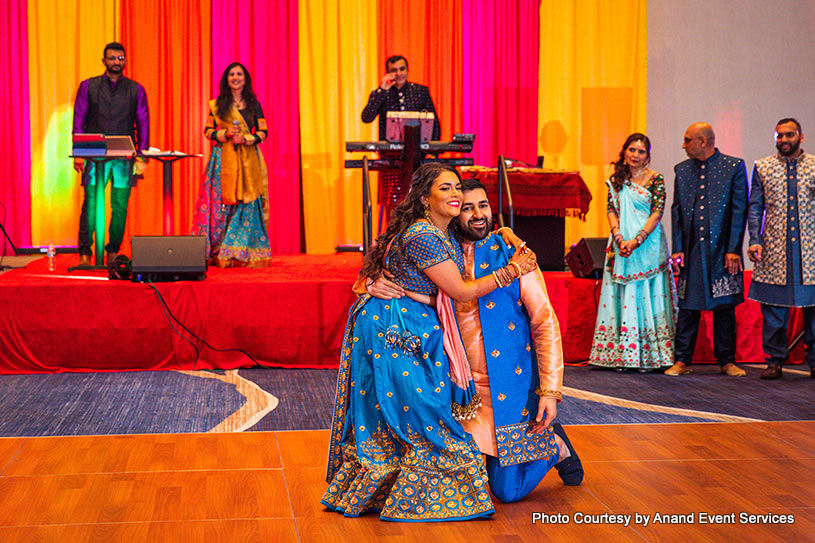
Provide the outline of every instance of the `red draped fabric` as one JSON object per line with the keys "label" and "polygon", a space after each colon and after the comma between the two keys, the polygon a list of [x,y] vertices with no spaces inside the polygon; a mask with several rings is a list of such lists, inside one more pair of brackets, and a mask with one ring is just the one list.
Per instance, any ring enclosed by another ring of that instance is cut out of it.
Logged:
{"label": "red draped fabric", "polygon": [[219,80],[226,66],[236,61],[245,65],[251,75],[253,87],[263,108],[269,129],[268,138],[261,146],[268,167],[270,222],[268,229],[272,253],[296,253],[300,251],[300,181],[298,65],[298,0],[283,0],[272,2],[260,0],[212,0],[212,97],[217,96]]}
{"label": "red draped fabric", "polygon": [[[150,145],[165,150],[178,150],[190,153],[209,153],[203,133],[211,76],[210,46],[211,42],[210,0],[121,0],[122,43],[126,47],[130,77],[145,87],[150,111]],[[152,160],[144,178],[131,193],[125,239],[138,235],[163,233],[162,192],[162,174],[160,164]],[[189,234],[197,189],[204,171],[205,159],[193,158],[174,163],[173,202],[174,234]]]}
{"label": "red draped fabric", "polygon": [[[7,0],[0,12],[0,27],[6,29],[0,33],[0,73],[4,74],[5,80],[0,87],[0,100],[7,118],[3,131],[2,144],[0,151],[0,215],[0,221],[16,246],[29,245],[31,240],[31,212],[30,179],[31,155],[29,103],[27,0]],[[13,253],[10,245],[0,232],[0,255]]]}
{"label": "red draped fabric", "polygon": [[539,12],[539,0],[471,0],[463,3],[463,84],[461,88],[463,107],[463,130],[477,134],[473,155],[475,164],[495,166],[498,154],[534,164],[537,152]]}
{"label": "red draped fabric", "polygon": [[[349,307],[357,299],[350,288],[362,262],[359,254],[336,255],[273,255],[270,267],[259,269],[234,268],[224,270],[210,267],[205,281],[184,281],[156,284],[174,317],[216,349],[233,349],[225,352],[214,351],[198,343],[201,352],[198,361],[192,345],[172,330],[155,292],[143,283],[85,279],[65,273],[76,260],[74,255],[57,255],[55,272],[48,272],[46,258],[0,275],[0,374],[51,373],[66,371],[154,370],[219,368],[228,369],[255,365],[246,355],[234,349],[241,349],[262,363],[280,367],[337,367]],[[107,272],[99,271],[85,273],[102,279]],[[297,310],[292,310],[294,292]]]}
{"label": "red draped fabric", "polygon": [[[509,169],[507,173],[513,199],[514,210],[517,215],[533,216],[542,215],[585,218],[592,198],[590,191],[578,172],[549,171],[538,169]],[[492,209],[497,211],[498,173],[496,168],[466,167],[461,170],[463,178],[475,178],[485,185]],[[505,192],[503,203],[504,209],[508,211],[508,199]]]}

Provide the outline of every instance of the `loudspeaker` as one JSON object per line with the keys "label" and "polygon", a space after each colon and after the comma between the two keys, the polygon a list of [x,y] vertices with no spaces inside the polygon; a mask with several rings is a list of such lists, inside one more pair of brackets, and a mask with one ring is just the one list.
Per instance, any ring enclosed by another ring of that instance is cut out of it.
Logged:
{"label": "loudspeaker", "polygon": [[564,271],[565,221],[563,217],[549,216],[519,216],[515,215],[513,231],[520,238],[527,243],[527,246],[535,252],[540,269],[546,271]]}
{"label": "loudspeaker", "polygon": [[605,255],[608,239],[606,238],[581,238],[580,242],[573,246],[566,256],[566,262],[570,270],[576,278],[591,278],[598,279],[602,277],[603,269],[605,261]]}
{"label": "loudspeaker", "polygon": [[131,241],[132,255],[132,261],[131,268],[134,281],[163,281],[196,280],[205,278],[207,269],[206,254],[206,236],[134,236]]}

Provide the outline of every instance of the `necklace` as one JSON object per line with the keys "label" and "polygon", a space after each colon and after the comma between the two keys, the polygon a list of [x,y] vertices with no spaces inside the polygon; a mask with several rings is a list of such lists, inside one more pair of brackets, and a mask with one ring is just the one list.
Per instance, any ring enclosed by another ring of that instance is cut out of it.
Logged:
{"label": "necklace", "polygon": [[636,179],[640,177],[647,171],[647,167],[642,167],[636,170],[630,168],[631,176],[632,180]]}

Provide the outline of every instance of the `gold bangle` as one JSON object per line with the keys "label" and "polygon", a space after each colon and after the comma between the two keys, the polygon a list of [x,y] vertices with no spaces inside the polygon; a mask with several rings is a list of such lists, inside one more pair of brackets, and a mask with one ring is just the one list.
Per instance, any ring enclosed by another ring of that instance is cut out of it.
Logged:
{"label": "gold bangle", "polygon": [[498,288],[502,288],[502,286],[503,286],[499,280],[497,275],[495,271],[493,271],[492,274],[494,280]]}
{"label": "gold bangle", "polygon": [[509,265],[514,266],[516,267],[518,271],[518,274],[517,278],[520,278],[523,274],[523,272],[521,266],[515,261],[511,261],[510,260]]}
{"label": "gold bangle", "polygon": [[550,397],[554,398],[558,400],[562,400],[562,393],[559,391],[551,389],[543,389],[539,386],[534,392],[540,397]]}

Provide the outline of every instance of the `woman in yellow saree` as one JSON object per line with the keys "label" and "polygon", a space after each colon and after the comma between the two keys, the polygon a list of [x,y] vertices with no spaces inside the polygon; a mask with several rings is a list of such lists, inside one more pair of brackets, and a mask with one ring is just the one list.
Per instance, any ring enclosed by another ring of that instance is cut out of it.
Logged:
{"label": "woman in yellow saree", "polygon": [[215,143],[199,192],[198,201],[194,215],[192,234],[206,236],[208,256],[214,264],[220,267],[241,266],[257,267],[269,265],[270,247],[267,233],[268,215],[268,178],[264,158],[258,146],[267,137],[267,128],[262,109],[253,91],[249,71],[241,64],[235,61],[224,70],[219,85],[219,96],[210,102],[210,111],[205,129],[205,135]]}

